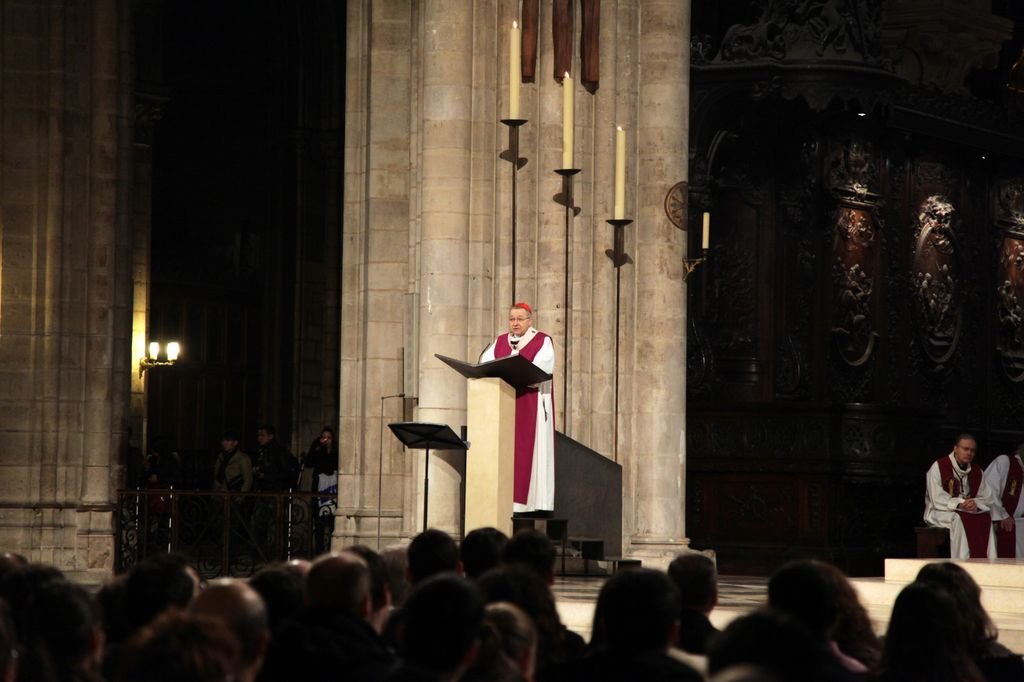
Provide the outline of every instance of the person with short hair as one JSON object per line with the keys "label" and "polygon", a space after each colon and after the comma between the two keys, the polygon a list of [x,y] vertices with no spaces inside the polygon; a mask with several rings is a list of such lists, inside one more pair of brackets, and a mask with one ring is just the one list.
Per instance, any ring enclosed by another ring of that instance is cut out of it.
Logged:
{"label": "person with short hair", "polygon": [[343,671],[347,680],[366,681],[383,679],[395,666],[396,658],[368,621],[372,611],[371,579],[369,567],[359,555],[346,551],[321,556],[314,561],[307,576],[304,607],[294,618],[286,620],[273,633],[265,663],[266,679],[281,681],[319,679],[324,671]]}
{"label": "person with short hair", "polygon": [[780,682],[844,682],[854,679],[853,674],[836,666],[833,657],[807,629],[789,614],[763,607],[735,619],[710,644],[707,659],[709,677],[717,680],[725,671],[739,667],[752,667],[760,674],[766,674]]}
{"label": "person with short hair", "polygon": [[[417,585],[435,575],[450,572],[461,574],[463,570],[458,546],[450,535],[438,529],[429,528],[414,537],[406,549],[406,565],[405,578],[414,590]],[[382,636],[385,642],[393,648],[398,648],[400,644],[400,634],[405,613],[404,605],[392,609],[383,630]]]}
{"label": "person with short hair", "polygon": [[299,469],[298,459],[277,439],[276,428],[268,423],[258,427],[257,434],[258,445],[253,464],[253,489],[259,491],[286,491],[296,486]]}
{"label": "person with short hair", "polygon": [[208,616],[175,609],[162,614],[127,641],[117,682],[179,682],[186,679],[192,682],[224,682],[233,678],[240,658],[240,645],[231,631],[221,620]]}
{"label": "person with short hair", "polygon": [[258,571],[247,582],[262,598],[267,609],[269,629],[273,630],[286,619],[295,616],[303,607],[305,587],[305,573],[302,567],[282,562],[268,565]]}
{"label": "person with short hair", "polygon": [[476,579],[501,562],[502,553],[509,540],[508,536],[496,528],[490,527],[484,527],[475,529],[466,534],[459,546],[460,556],[466,576],[471,579]]}
{"label": "person with short hair", "polygon": [[261,597],[253,588],[242,581],[231,578],[222,578],[210,582],[193,603],[192,610],[196,613],[218,619],[228,627],[238,640],[240,647],[235,677],[238,682],[255,682],[263,664],[270,636],[267,609]]}
{"label": "person with short hair", "polygon": [[679,600],[678,591],[666,575],[658,570],[640,568],[620,572],[608,579],[602,587],[595,610],[593,629],[595,634],[594,649],[579,662],[564,664],[547,672],[538,679],[598,682],[628,680],[698,682],[704,677],[693,668],[669,654],[678,626]]}
{"label": "person with short hair", "polygon": [[408,567],[408,577],[413,586],[422,581],[436,574],[444,572],[462,573],[462,566],[457,545],[452,537],[443,531],[434,528],[430,528],[414,536],[407,549]]}
{"label": "person with short hair", "polygon": [[129,570],[124,587],[123,601],[126,628],[131,632],[145,625],[169,608],[187,608],[199,592],[200,582],[199,576],[183,555],[175,553],[149,555]]}
{"label": "person with short hair", "polygon": [[545,533],[533,528],[524,528],[517,532],[509,540],[502,553],[502,562],[506,564],[520,564],[526,566],[532,570],[550,585],[554,584],[554,574],[557,555],[553,542]]}
{"label": "person with short hair", "polygon": [[366,562],[370,573],[371,611],[367,619],[376,632],[382,633],[393,608],[387,569],[381,556],[375,551],[364,545],[354,545],[345,550],[358,555]]}
{"label": "person with short hair", "polygon": [[473,582],[452,573],[441,573],[433,576],[417,584],[404,605],[404,615],[399,641],[403,664],[388,680],[395,682],[410,680],[439,682],[460,679],[462,674],[475,660],[479,644],[479,632],[484,616],[484,603],[479,590]]}
{"label": "person with short hair", "polygon": [[412,587],[408,577],[408,564],[407,547],[402,545],[395,545],[383,549],[380,553],[381,558],[388,576],[391,597],[394,608],[400,608],[411,591]]}
{"label": "person with short hair", "polygon": [[101,615],[95,599],[85,588],[65,580],[48,580],[36,586],[25,602],[23,612],[18,619],[18,636],[23,654],[19,659],[20,679],[45,682],[99,682],[103,655],[103,632]]}
{"label": "person with short hair", "polygon": [[682,650],[692,654],[705,655],[711,638],[719,632],[710,621],[709,616],[718,602],[718,592],[717,573],[714,561],[704,554],[696,552],[689,552],[678,556],[669,564],[668,575],[680,593],[679,632],[677,644]]}
{"label": "person with short hair", "polygon": [[[513,512],[529,512],[554,509],[554,410],[552,380],[516,391],[516,429],[515,434]],[[555,356],[551,337],[537,330],[533,325],[533,309],[526,302],[516,302],[510,307],[508,315],[508,333],[499,335],[481,354],[480,361],[485,362],[514,355],[521,355],[548,374],[554,374]]]}
{"label": "person with short hair", "polygon": [[958,436],[951,453],[940,458],[933,463],[926,474],[926,486],[924,520],[930,526],[948,528],[950,535],[951,558],[996,558],[995,538],[992,528],[990,511],[993,507],[995,499],[993,492],[984,480],[981,467],[973,464],[977,449],[977,441],[971,434],[963,433]]}

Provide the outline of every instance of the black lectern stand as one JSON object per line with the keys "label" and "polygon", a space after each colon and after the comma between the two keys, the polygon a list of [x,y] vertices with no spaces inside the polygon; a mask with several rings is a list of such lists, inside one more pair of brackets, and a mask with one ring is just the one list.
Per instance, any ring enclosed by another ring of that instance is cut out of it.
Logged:
{"label": "black lectern stand", "polygon": [[513,355],[477,364],[468,363],[436,353],[436,357],[468,379],[495,378],[501,379],[517,390],[553,379],[552,375],[545,372],[523,356]]}
{"label": "black lectern stand", "polygon": [[448,425],[440,424],[412,422],[389,423],[389,428],[407,449],[424,449],[426,453],[424,477],[423,530],[427,530],[427,521],[429,478],[429,458],[430,450],[466,450],[468,446]]}

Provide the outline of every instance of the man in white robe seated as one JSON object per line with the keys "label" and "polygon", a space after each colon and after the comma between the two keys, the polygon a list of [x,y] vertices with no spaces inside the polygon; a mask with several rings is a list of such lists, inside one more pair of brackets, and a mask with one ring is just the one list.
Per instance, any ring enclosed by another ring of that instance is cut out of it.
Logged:
{"label": "man in white robe seated", "polygon": [[1021,457],[1024,452],[1024,445],[1020,445],[1013,455],[1000,455],[984,470],[983,481],[993,491],[995,498],[991,512],[996,539],[997,555],[1002,558],[1024,558],[1024,514],[1024,504],[1022,500],[1021,489],[1024,484],[1024,462]]}
{"label": "man in white robe seated", "polygon": [[935,461],[927,472],[924,520],[930,526],[950,528],[951,559],[996,557],[996,547],[990,512],[995,502],[995,497],[989,486],[984,482],[981,467],[971,465],[977,450],[976,438],[966,433],[958,437],[951,453]]}
{"label": "man in white robe seated", "polygon": [[[516,392],[513,511],[520,513],[554,509],[554,411],[551,380]],[[516,354],[522,355],[549,375],[554,372],[555,358],[551,337],[533,328],[532,309],[527,303],[516,302],[509,311],[509,333],[501,335],[485,349],[479,361],[484,362]]]}

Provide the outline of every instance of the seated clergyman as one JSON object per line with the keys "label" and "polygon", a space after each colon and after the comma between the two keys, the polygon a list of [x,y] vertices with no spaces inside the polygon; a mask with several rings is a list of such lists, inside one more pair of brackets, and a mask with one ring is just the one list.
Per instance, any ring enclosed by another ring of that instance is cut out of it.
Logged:
{"label": "seated clergyman", "polygon": [[977,440],[969,434],[964,433],[958,437],[951,453],[936,460],[926,473],[926,487],[924,521],[931,526],[949,528],[950,534],[951,558],[996,558],[996,548],[990,513],[995,499],[989,486],[984,482],[982,467],[972,465],[977,451]]}

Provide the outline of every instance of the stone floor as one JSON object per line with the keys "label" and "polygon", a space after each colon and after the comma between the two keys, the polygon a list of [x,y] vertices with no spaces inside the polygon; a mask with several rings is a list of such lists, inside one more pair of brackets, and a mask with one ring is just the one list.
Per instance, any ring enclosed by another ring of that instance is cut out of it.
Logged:
{"label": "stone floor", "polygon": [[[595,603],[605,577],[595,577],[587,578],[574,577],[570,578],[557,578],[553,590],[555,594],[558,611],[563,622],[567,627],[589,640]],[[734,618],[750,611],[765,603],[767,596],[767,579],[755,577],[719,576],[719,605],[712,613],[710,619],[720,630]]]}
{"label": "stone floor", "polygon": [[[999,631],[999,641],[1014,651],[1024,652],[1024,560],[997,560],[978,559],[957,562],[974,577],[982,589],[982,602]],[[886,559],[885,577],[851,579],[879,634],[884,634],[893,603],[900,590],[915,577],[923,564],[933,560],[907,559]],[[605,577],[579,578],[556,578],[554,589],[558,611],[565,625],[589,640],[595,603]],[[764,604],[767,598],[767,578],[731,576],[719,576],[720,597],[718,606],[709,617],[720,630],[733,619]]]}

